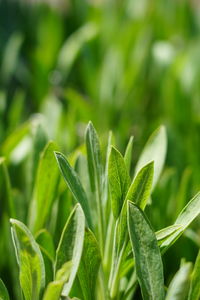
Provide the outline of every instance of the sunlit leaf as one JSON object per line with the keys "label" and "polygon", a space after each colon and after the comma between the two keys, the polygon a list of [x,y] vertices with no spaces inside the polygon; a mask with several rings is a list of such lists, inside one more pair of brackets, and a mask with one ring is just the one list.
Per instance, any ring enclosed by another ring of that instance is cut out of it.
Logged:
{"label": "sunlit leaf", "polygon": [[59,172],[55,158],[54,152],[57,148],[54,142],[49,142],[46,146],[41,156],[37,172],[36,180],[33,193],[33,197],[32,204],[30,208],[29,217],[29,221],[31,228],[33,228],[35,232],[39,230],[43,227],[49,216],[50,210],[54,200],[56,196],[57,186],[58,186]]}
{"label": "sunlit leaf", "polygon": [[15,248],[16,255],[19,266],[20,272],[20,283],[24,296],[26,300],[33,300],[31,299],[39,300],[40,296],[45,284],[45,271],[44,264],[41,252],[38,245],[35,241],[32,235],[25,225],[19,221],[14,219],[10,219],[12,231],[12,235],[13,241]]}
{"label": "sunlit leaf", "polygon": [[83,245],[84,241],[85,221],[85,217],[80,204],[77,204],[67,221],[62,233],[58,247],[56,251],[55,273],[56,272],[63,268],[63,265],[68,262],[71,262],[72,265],[70,271],[70,275],[68,280],[65,284],[62,293],[63,296],[68,296],[74,281],[79,266],[82,253]]}

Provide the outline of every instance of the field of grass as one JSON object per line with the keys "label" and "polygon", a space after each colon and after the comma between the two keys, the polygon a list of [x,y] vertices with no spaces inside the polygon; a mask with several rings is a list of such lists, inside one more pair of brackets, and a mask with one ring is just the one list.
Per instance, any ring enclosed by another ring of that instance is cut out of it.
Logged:
{"label": "field of grass", "polygon": [[58,1],[51,4],[46,1],[1,1],[0,2],[0,258],[0,300],[58,300],[62,299],[101,300],[151,299],[156,300],[198,300],[200,296],[200,257],[199,253],[200,241],[200,195],[200,87],[199,83],[200,69],[200,6],[197,1],[179,0],[124,0],[90,0]]}

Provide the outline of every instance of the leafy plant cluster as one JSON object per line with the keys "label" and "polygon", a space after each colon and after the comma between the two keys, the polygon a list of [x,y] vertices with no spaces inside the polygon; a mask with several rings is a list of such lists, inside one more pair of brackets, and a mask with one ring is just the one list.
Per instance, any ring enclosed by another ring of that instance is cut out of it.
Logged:
{"label": "leafy plant cluster", "polygon": [[[123,156],[116,148],[113,136],[110,132],[104,152],[100,146],[99,138],[91,122],[86,127],[85,138],[85,143],[67,158],[61,153],[53,141],[46,142],[45,135],[41,126],[37,127],[34,137],[34,148],[29,160],[29,167],[32,171],[29,188],[27,192],[31,199],[31,203],[24,203],[11,186],[7,164],[3,157],[0,161],[0,171],[1,185],[4,189],[4,197],[1,203],[2,208],[1,233],[4,238],[1,242],[1,258],[7,256],[4,261],[9,271],[11,286],[5,287],[4,283],[0,280],[0,299],[8,300],[11,292],[13,299],[38,300],[55,300],[66,299],[97,300],[154,299],[198,300],[200,296],[199,280],[200,276],[200,254],[198,254],[194,266],[191,262],[181,261],[180,269],[175,273],[166,287],[166,282],[163,269],[163,255],[187,229],[192,222],[200,213],[200,193],[196,194],[181,210],[173,223],[155,232],[150,221],[149,211],[153,205],[153,193],[163,168],[165,160],[167,145],[167,139],[165,129],[162,125],[152,134],[145,145],[136,165],[133,176],[131,176],[131,169],[133,138],[131,136]],[[191,230],[194,241],[195,231]],[[60,180],[60,172],[65,180]]]}

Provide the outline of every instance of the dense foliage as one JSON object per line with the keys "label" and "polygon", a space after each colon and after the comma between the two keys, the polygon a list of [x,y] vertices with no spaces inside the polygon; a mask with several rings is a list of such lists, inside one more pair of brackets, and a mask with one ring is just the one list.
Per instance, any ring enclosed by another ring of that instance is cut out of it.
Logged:
{"label": "dense foliage", "polygon": [[[4,246],[10,254],[5,261],[7,268],[15,272],[10,272],[15,289],[13,290],[15,299],[36,300],[60,300],[61,296],[70,299],[77,297],[84,300],[101,299],[109,300],[126,299],[132,299],[138,291],[138,282],[143,299],[166,299],[180,299],[198,300],[200,295],[199,278],[199,254],[194,267],[191,262],[182,262],[179,270],[172,279],[166,293],[164,285],[164,276],[162,256],[186,230],[191,223],[200,213],[200,197],[199,193],[183,208],[172,224],[155,232],[147,216],[143,211],[147,206],[151,207],[151,195],[160,176],[165,161],[167,142],[165,129],[162,125],[151,135],[140,156],[132,180],[130,174],[133,140],[132,136],[127,146],[124,156],[113,146],[114,140],[111,132],[109,133],[106,153],[102,153],[98,136],[91,122],[86,127],[85,144],[68,159],[58,150],[54,142],[49,141],[40,155],[41,136],[46,135],[39,124],[34,137],[35,145],[31,159],[31,166],[35,168],[35,162],[39,162],[29,189],[31,202],[27,203],[23,220],[28,226],[18,220],[23,209],[24,203],[16,202],[17,197],[13,195],[7,168],[4,159],[1,160],[1,178],[3,182],[6,208],[3,212],[2,231],[4,238]],[[6,288],[1,281],[0,295],[2,299],[10,299]],[[58,166],[69,189],[65,188],[64,181],[60,181]],[[19,269],[19,274],[12,254],[15,250],[16,257]],[[12,247],[8,221],[9,216],[11,225]],[[167,213],[161,217],[166,220]],[[74,168],[70,164],[69,160],[73,162]],[[136,299],[141,296],[136,294]]]}

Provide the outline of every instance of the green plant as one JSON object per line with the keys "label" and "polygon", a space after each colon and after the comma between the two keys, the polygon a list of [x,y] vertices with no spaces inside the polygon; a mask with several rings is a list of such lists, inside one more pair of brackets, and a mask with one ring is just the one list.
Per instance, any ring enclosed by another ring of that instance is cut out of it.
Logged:
{"label": "green plant", "polygon": [[[165,129],[162,125],[151,135],[142,152],[135,168],[133,179],[130,178],[133,138],[131,137],[126,149],[124,157],[113,145],[113,137],[111,132],[108,139],[106,154],[102,152],[97,134],[91,122],[87,126],[85,137],[85,147],[74,153],[69,160],[57,150],[57,146],[53,142],[49,142],[44,149],[40,157],[32,191],[32,200],[26,220],[28,227],[15,218],[18,214],[16,205],[13,201],[7,168],[3,159],[0,163],[8,202],[8,214],[10,218],[12,238],[19,268],[19,283],[21,288],[15,295],[16,299],[35,300],[58,300],[63,299],[102,300],[149,299],[162,300],[179,299],[198,300],[200,295],[199,281],[200,275],[199,267],[200,255],[198,255],[194,268],[191,263],[182,261],[180,269],[175,275],[167,289],[165,288],[162,256],[184,232],[200,212],[200,194],[198,193],[181,211],[173,224],[155,232],[144,209],[151,206],[153,191],[161,174],[165,159],[167,143]],[[0,280],[0,299],[8,300],[9,298],[5,285]],[[68,188],[67,192],[63,181],[59,181],[58,168],[56,164],[56,160]],[[4,226],[6,231],[8,218],[5,218]],[[12,260],[11,264],[16,275],[15,265]],[[37,138],[41,140],[41,134],[37,134]],[[61,235],[60,226],[64,225]],[[74,168],[68,161],[74,162]],[[69,213],[73,205],[73,211]]]}

